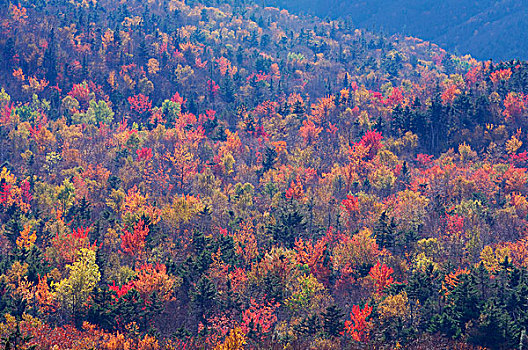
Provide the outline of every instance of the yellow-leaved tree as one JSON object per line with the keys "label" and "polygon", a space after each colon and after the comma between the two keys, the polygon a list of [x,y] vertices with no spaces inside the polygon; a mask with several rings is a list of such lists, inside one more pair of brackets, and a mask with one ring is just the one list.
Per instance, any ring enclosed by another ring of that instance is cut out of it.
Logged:
{"label": "yellow-leaved tree", "polygon": [[68,312],[75,320],[81,306],[88,298],[90,294],[100,280],[101,276],[98,265],[95,263],[96,258],[95,251],[84,248],[80,248],[77,259],[73,264],[65,266],[69,271],[69,276],[58,283],[55,284],[56,291],[63,308],[67,310]]}
{"label": "yellow-leaved tree", "polygon": [[215,350],[243,350],[246,343],[247,343],[246,336],[239,327],[235,327],[237,328],[231,329],[223,344],[218,344],[215,348]]}

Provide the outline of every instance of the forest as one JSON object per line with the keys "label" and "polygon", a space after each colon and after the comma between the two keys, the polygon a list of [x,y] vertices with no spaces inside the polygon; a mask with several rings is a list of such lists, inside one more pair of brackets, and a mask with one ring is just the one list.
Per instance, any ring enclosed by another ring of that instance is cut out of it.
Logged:
{"label": "forest", "polygon": [[[485,60],[508,60],[513,57],[528,60],[528,43],[524,37],[528,27],[528,8],[523,0],[445,0],[441,1],[429,0],[268,0],[238,0],[270,5],[286,9],[296,13],[301,13],[336,19],[343,18],[353,21],[355,26],[392,34],[399,33],[415,36],[435,43],[448,51],[463,54],[470,54],[474,57]],[[234,0],[202,0],[208,3],[215,3]]]}
{"label": "forest", "polygon": [[469,56],[456,56],[427,41],[403,35],[381,36],[356,27],[349,20],[323,20],[235,0],[215,5],[175,0],[22,0],[0,3],[0,348],[28,350],[289,349],[527,349],[528,340],[528,62],[517,60],[501,62],[479,61]]}

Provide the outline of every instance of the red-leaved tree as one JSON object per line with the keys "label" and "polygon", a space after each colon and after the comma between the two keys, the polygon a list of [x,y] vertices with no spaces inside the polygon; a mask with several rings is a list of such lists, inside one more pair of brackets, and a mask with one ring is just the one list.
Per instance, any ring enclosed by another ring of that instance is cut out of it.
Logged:
{"label": "red-leaved tree", "polygon": [[358,305],[354,305],[350,314],[351,320],[345,321],[345,328],[344,332],[352,337],[356,341],[360,342],[364,342],[368,340],[369,336],[369,331],[372,325],[367,319],[370,315],[372,311],[372,307],[367,304],[362,310]]}
{"label": "red-leaved tree", "polygon": [[149,229],[147,225],[143,222],[145,221],[141,220],[135,224],[131,232],[128,230],[124,229],[121,238],[121,247],[125,253],[134,256],[140,255],[143,250],[145,246],[145,239],[149,233]]}

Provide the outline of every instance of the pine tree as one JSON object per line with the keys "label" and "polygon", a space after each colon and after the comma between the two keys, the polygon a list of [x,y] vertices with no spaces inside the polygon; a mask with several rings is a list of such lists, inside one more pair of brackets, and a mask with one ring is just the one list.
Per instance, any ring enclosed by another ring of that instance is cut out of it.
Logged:
{"label": "pine tree", "polygon": [[206,324],[207,316],[212,312],[212,308],[216,302],[216,297],[217,293],[215,285],[206,277],[202,277],[197,283],[193,292],[192,293],[192,297],[191,299],[198,311],[198,314],[203,324]]}
{"label": "pine tree", "polygon": [[389,251],[394,252],[394,248],[395,238],[397,226],[391,217],[390,222],[386,212],[383,211],[374,229],[374,233],[376,237],[376,240],[380,248],[387,248]]}
{"label": "pine tree", "polygon": [[304,317],[300,323],[294,327],[295,331],[305,336],[313,335],[317,333],[317,332],[320,327],[318,316],[316,314],[312,314],[312,315]]}
{"label": "pine tree", "polygon": [[275,240],[282,243],[288,248],[292,248],[295,242],[295,239],[303,236],[306,230],[306,221],[298,205],[292,202],[284,204],[284,207],[280,207],[275,214],[275,224],[269,228]]}
{"label": "pine tree", "polygon": [[50,33],[48,47],[44,55],[43,65],[46,70],[46,79],[49,81],[50,85],[55,85],[57,76],[57,55],[56,51],[57,47],[55,36],[55,30],[56,29],[52,28]]}
{"label": "pine tree", "polygon": [[326,312],[322,314],[323,318],[323,327],[325,334],[332,337],[340,335],[343,330],[344,326],[344,322],[342,319],[344,315],[343,311],[336,305],[332,305],[326,308]]}
{"label": "pine tree", "polygon": [[277,153],[275,149],[271,147],[267,147],[265,151],[264,156],[262,162],[262,170],[258,172],[261,175],[274,168],[274,164],[276,163],[277,159]]}

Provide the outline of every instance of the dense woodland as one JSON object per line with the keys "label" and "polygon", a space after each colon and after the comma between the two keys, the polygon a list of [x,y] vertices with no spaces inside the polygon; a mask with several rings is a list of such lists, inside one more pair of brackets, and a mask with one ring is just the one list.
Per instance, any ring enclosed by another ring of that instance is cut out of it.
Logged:
{"label": "dense woodland", "polygon": [[454,56],[432,44],[413,37],[380,37],[341,21],[326,22],[297,16],[276,8],[234,3],[212,7],[175,0],[34,0],[0,3],[0,308],[0,345],[6,349],[522,349],[528,347],[528,150],[528,62],[515,61],[499,63]]}
{"label": "dense woodland", "polygon": [[528,27],[528,8],[526,0],[419,0],[254,0],[202,0],[213,4],[223,1],[252,1],[258,4],[285,8],[296,13],[307,13],[321,17],[338,18],[348,18],[357,26],[390,33],[402,33],[419,37],[434,42],[445,49],[463,54],[470,54],[478,59],[508,60],[514,57],[528,60],[528,42],[525,38]]}

